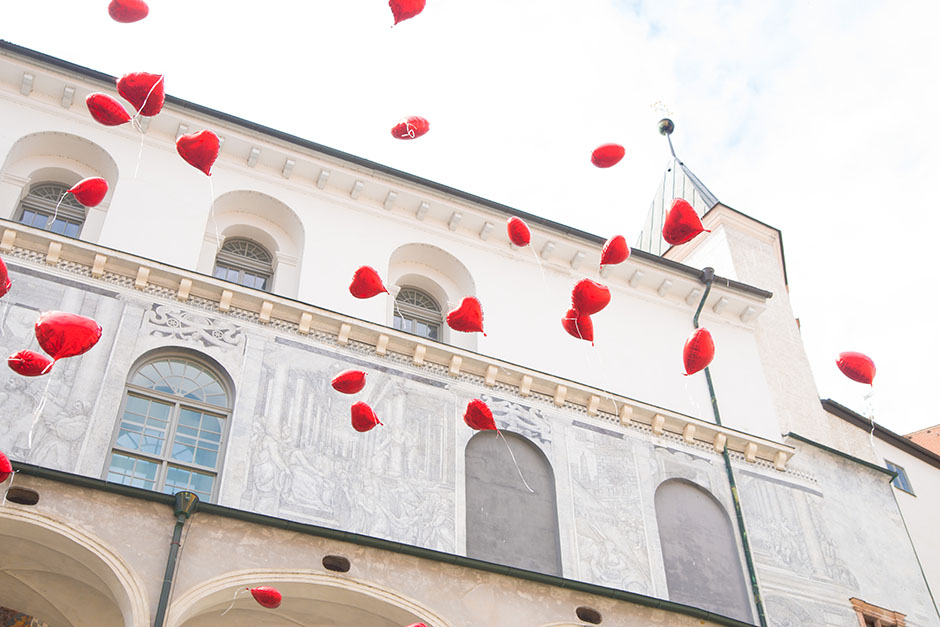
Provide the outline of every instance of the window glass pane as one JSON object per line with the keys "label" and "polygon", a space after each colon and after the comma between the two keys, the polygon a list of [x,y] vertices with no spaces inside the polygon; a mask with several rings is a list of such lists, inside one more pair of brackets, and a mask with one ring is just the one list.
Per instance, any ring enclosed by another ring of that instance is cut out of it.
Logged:
{"label": "window glass pane", "polygon": [[213,272],[213,276],[217,278],[226,279],[227,269],[221,266],[216,266]]}
{"label": "window glass pane", "polygon": [[439,326],[435,325],[429,325],[428,328],[427,338],[436,340],[439,339]]}
{"label": "window glass pane", "polygon": [[214,468],[217,464],[222,425],[221,417],[200,412],[193,409],[184,407],[180,411],[180,418],[176,430],[172,455],[173,459],[186,462]]}
{"label": "window glass pane", "polygon": [[207,501],[211,499],[211,494],[215,476],[172,466],[167,469],[167,477],[163,490],[165,493],[172,494],[181,490],[188,490],[194,492],[202,499]]}
{"label": "window glass pane", "polygon": [[114,453],[112,459],[107,480],[118,483],[151,489],[155,487],[155,481],[159,465],[155,462]]}
{"label": "window glass pane", "polygon": [[67,224],[65,231],[65,235],[69,237],[78,237],[80,230],[80,225],[75,224],[71,222]]}
{"label": "window glass pane", "polygon": [[166,436],[167,421],[171,405],[166,403],[129,394],[128,399],[122,418],[116,444],[121,447],[157,455],[161,454]]}

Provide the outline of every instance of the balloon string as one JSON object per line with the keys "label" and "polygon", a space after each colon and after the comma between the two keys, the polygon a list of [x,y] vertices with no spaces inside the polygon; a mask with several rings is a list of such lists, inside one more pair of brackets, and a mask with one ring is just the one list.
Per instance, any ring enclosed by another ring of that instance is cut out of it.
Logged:
{"label": "balloon string", "polygon": [[[0,507],[4,506],[6,501],[6,495],[11,488],[12,488],[15,476],[19,471],[15,470],[10,474],[9,481],[9,485],[2,491],[2,495],[0,495]],[[0,487],[2,487],[5,482],[0,482]]]}
{"label": "balloon string", "polygon": [[46,224],[45,230],[52,231],[52,226],[56,220],[59,208],[65,197],[69,192],[67,191],[62,194],[55,207],[53,215],[49,219]]}
{"label": "balloon string", "polygon": [[872,384],[870,391],[863,397],[866,402],[866,412],[870,420],[871,427],[870,436],[870,442],[873,450],[877,456],[877,452],[874,443],[874,433],[875,429],[874,416],[874,405],[873,401],[874,389]]}
{"label": "balloon string", "polygon": [[213,226],[217,241],[217,252],[220,250],[223,244],[223,239],[220,233],[218,222],[216,218],[215,210],[214,206],[215,202],[214,185],[211,177],[208,177],[209,181],[210,203],[210,219],[213,225]]}
{"label": "balloon string", "polygon": [[136,121],[142,115],[141,112],[147,105],[150,97],[158,85],[164,81],[164,75],[160,75],[157,81],[154,82],[147,94],[144,101],[139,109],[137,110],[136,114],[132,117],[132,121]]}
{"label": "balloon string", "polygon": [[51,375],[48,379],[43,391],[40,401],[34,413],[32,422],[28,432],[27,445],[27,449],[31,450],[32,446],[33,432],[38,424],[40,416],[45,406],[48,392],[52,379]]}
{"label": "balloon string", "polygon": [[503,435],[499,429],[497,429],[497,433],[498,437],[501,437],[506,445],[512,459],[514,465],[521,479],[527,490],[531,493],[535,493],[528,484],[525,479],[518,464],[507,439]]}
{"label": "balloon string", "polygon": [[133,124],[140,134],[140,138],[138,155],[136,163],[135,168],[133,179],[136,180],[138,176],[140,164],[142,159],[142,153],[144,145],[144,133],[142,125],[138,121],[135,116]]}
{"label": "balloon string", "polygon": [[233,596],[230,606],[226,610],[222,612],[222,616],[226,615],[234,606],[237,599],[238,594],[245,591],[250,590],[250,588],[246,587],[244,588],[240,588],[236,589],[235,593]]}
{"label": "balloon string", "polygon": [[538,254],[531,245],[531,242],[528,246],[532,251],[540,271],[544,289],[549,296],[551,293],[548,287],[545,273]]}

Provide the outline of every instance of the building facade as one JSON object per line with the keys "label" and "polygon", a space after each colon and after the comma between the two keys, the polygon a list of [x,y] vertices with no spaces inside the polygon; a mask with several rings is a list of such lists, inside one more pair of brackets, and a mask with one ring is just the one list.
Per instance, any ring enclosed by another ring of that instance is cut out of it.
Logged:
{"label": "building facade", "polygon": [[[8,353],[37,348],[32,326],[41,311],[62,310],[94,318],[104,333],[92,351],[59,362],[43,377],[6,376],[0,408],[0,446],[18,470],[13,487],[38,492],[37,504],[21,495],[0,507],[0,602],[9,624],[171,626],[284,624],[388,627],[424,621],[428,626],[721,624],[730,625],[940,625],[940,620],[885,470],[862,432],[822,409],[788,302],[780,232],[719,203],[703,209],[711,234],[661,255],[637,249],[625,263],[600,271],[597,264],[604,239],[172,97],[160,115],[114,129],[95,124],[82,103],[90,92],[114,93],[113,78],[3,42],[0,46],[0,250],[14,284],[0,303],[0,346]],[[609,286],[612,304],[595,317],[595,347],[566,335],[560,326],[574,282],[587,277]],[[205,128],[222,136],[222,151],[210,181],[176,155],[175,138]],[[683,377],[680,350],[696,319],[711,331],[719,348],[708,376]],[[483,302],[486,337],[449,330],[443,315],[470,295]],[[57,202],[65,189],[88,175],[106,178],[110,192],[97,208]],[[352,298],[346,286],[362,264],[376,268],[391,292],[365,301]],[[473,431],[461,420],[468,401],[477,398],[489,404],[501,434]],[[353,368],[367,372],[366,388],[353,398],[329,386],[336,373]],[[350,405],[368,401],[384,424],[364,434],[350,426]],[[512,247],[503,226],[512,214],[525,218],[533,232],[530,248]],[[239,589],[272,585],[285,595],[280,609],[265,610]],[[200,504],[190,519],[175,517],[172,493],[197,493]],[[168,570],[171,546],[182,549]]]}

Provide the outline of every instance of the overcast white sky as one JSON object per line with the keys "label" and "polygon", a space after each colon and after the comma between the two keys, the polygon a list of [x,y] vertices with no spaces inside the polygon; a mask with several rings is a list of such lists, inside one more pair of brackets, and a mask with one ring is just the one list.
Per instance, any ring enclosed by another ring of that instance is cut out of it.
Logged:
{"label": "overcast white sky", "polygon": [[[664,102],[677,126],[674,140],[678,154],[722,202],[783,230],[791,295],[821,394],[864,413],[866,387],[844,379],[833,363],[840,350],[859,350],[876,360],[876,421],[902,434],[940,422],[934,399],[933,361],[940,352],[936,256],[940,122],[937,115],[940,68],[940,1],[540,0],[429,0],[425,13],[394,28],[386,0],[150,0],[151,16],[139,23],[121,26],[107,17],[107,0],[6,0],[0,12],[0,38],[114,75],[135,71],[165,73],[168,93],[607,237],[618,232],[634,242],[670,153],[656,126],[654,103]],[[406,114],[428,117],[432,131],[416,142],[399,142],[389,136],[389,127]],[[590,150],[606,141],[624,144],[627,158],[609,171],[590,165]]]}

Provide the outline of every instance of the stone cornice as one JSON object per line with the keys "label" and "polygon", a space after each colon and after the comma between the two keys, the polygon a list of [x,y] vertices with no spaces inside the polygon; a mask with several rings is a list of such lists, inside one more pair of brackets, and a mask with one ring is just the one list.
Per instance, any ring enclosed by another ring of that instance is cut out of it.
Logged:
{"label": "stone cornice", "polygon": [[677,440],[687,445],[720,453],[725,447],[752,463],[761,461],[783,471],[795,448],[582,384],[474,352],[400,332],[395,329],[256,290],[111,249],[7,221],[1,221],[0,251],[16,260],[86,277],[86,281],[147,293],[150,297],[174,300],[237,318],[242,324],[261,324],[279,332],[361,351],[366,350],[407,367],[416,367],[442,377],[452,377],[584,414],[619,429],[638,429],[655,437]]}

